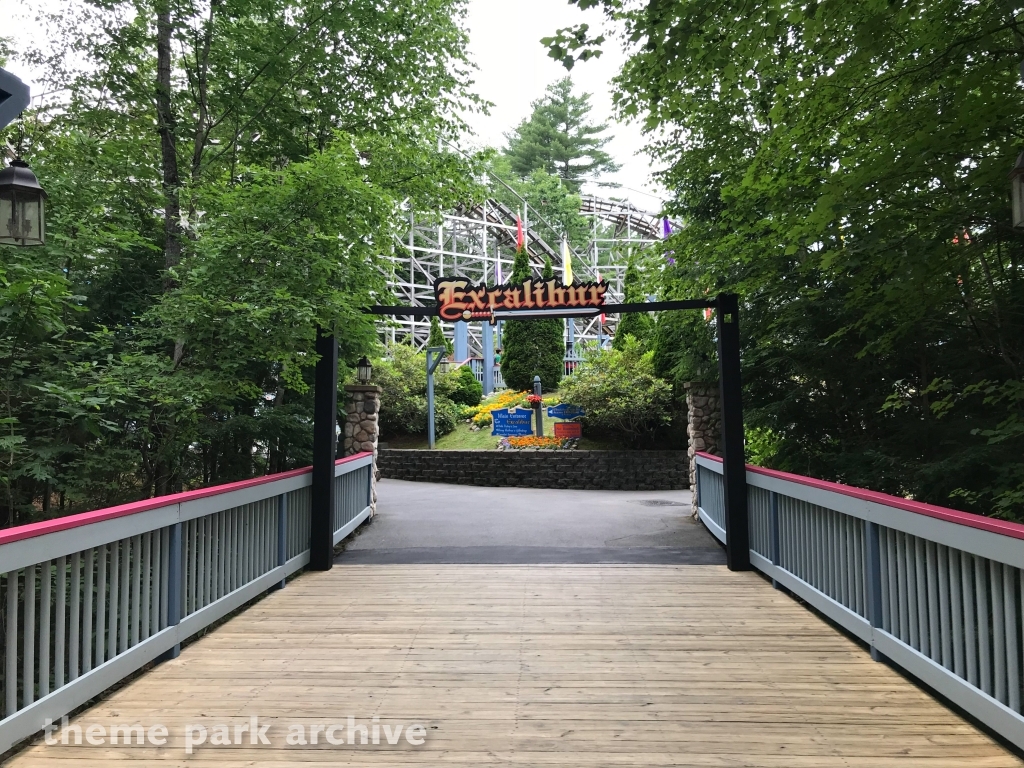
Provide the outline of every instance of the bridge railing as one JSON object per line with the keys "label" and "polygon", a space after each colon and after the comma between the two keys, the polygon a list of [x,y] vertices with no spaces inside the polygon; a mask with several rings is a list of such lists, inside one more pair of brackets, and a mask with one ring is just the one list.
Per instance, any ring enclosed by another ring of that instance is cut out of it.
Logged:
{"label": "bridge railing", "polygon": [[[1024,526],[878,493],[747,465],[750,553],[752,565],[868,645],[876,659],[884,656],[1018,746],[1024,748],[1024,719],[1021,706],[1024,598],[1021,570],[1024,566]],[[698,515],[723,544],[726,538],[721,459],[704,454],[697,454]]]}
{"label": "bridge railing", "polygon": [[[284,585],[285,578],[308,564],[311,526],[311,472],[308,468],[221,486],[172,495],[0,531],[0,571],[2,575],[0,700],[4,706],[0,729],[0,753],[63,716],[162,655],[176,655],[180,643],[266,591]],[[370,514],[372,455],[364,452],[338,461],[335,468],[335,505],[332,516],[335,545]]]}

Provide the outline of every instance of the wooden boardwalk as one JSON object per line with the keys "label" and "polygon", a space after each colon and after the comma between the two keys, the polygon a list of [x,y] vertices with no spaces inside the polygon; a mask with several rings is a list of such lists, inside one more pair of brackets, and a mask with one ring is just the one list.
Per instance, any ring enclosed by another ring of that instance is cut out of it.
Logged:
{"label": "wooden boardwalk", "polygon": [[[304,574],[185,649],[178,660],[161,664],[71,721],[80,725],[162,724],[171,732],[166,746],[47,746],[41,741],[9,760],[11,768],[97,766],[127,761],[133,765],[244,766],[490,766],[773,766],[778,768],[916,766],[959,768],[1024,765],[1000,745],[884,665],[872,662],[867,652],[753,573],[734,574],[719,566],[366,566],[336,566],[332,572]],[[364,724],[424,724],[426,743],[414,748],[402,737],[399,745],[329,745],[286,745],[288,726],[345,723],[349,715]],[[248,723],[251,716],[268,725],[270,745],[202,745],[186,756],[183,737],[185,726]]]}

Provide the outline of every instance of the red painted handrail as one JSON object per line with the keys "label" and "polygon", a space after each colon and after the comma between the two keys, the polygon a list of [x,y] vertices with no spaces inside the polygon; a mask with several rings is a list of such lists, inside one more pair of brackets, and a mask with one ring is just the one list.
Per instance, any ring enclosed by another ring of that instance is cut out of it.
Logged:
{"label": "red painted handrail", "polygon": [[[748,464],[746,468],[750,472],[839,494],[966,526],[1024,540],[1024,524],[1001,520],[912,500],[883,493],[780,471],[760,467]],[[698,451],[696,455],[718,462],[722,461],[721,457]]]}
{"label": "red painted handrail", "polygon": [[[0,545],[122,517],[162,507],[230,492],[310,473],[312,466],[231,483],[151,498],[116,506],[11,528],[0,531]],[[369,452],[362,452],[336,460],[336,466],[373,455]]]}

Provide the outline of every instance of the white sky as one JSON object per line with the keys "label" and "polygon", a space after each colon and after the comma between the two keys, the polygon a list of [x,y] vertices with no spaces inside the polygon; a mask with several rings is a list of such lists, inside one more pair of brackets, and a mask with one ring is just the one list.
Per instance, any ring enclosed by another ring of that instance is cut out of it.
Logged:
{"label": "white sky", "polygon": [[[531,102],[542,97],[547,86],[566,75],[565,67],[549,57],[540,39],[554,34],[556,30],[583,22],[590,23],[591,30],[604,28],[603,15],[596,10],[584,12],[562,0],[469,0],[467,23],[470,35],[470,55],[477,67],[475,91],[494,104],[490,116],[474,116],[469,120],[480,144],[500,147],[505,144],[503,133],[510,130],[531,113]],[[639,126],[618,124],[612,120],[610,82],[626,57],[616,41],[609,39],[602,57],[577,64],[570,73],[578,91],[591,93],[594,123],[608,122],[613,139],[605,148],[622,167],[619,173],[601,178],[623,185],[618,191],[600,187],[584,188],[596,195],[626,197],[640,208],[658,212],[664,195],[650,182],[650,164],[645,155],[638,154],[645,144]]]}
{"label": "white sky", "polygon": [[[465,139],[467,145],[502,147],[505,143],[503,133],[512,129],[531,113],[531,102],[542,97],[547,86],[567,74],[562,65],[547,56],[547,51],[538,41],[559,29],[585,21],[594,29],[604,27],[603,15],[597,10],[584,12],[562,0],[469,0],[467,22],[470,38],[470,56],[479,69],[475,74],[477,94],[493,104],[489,116],[471,115],[469,121],[476,135]],[[613,139],[605,148],[623,168],[601,180],[619,183],[622,188],[585,187],[585,191],[604,196],[625,197],[642,209],[658,212],[665,196],[651,181],[649,160],[640,152],[645,142],[638,125],[616,124],[612,118],[610,82],[626,57],[614,39],[609,39],[602,57],[577,64],[571,72],[577,91],[590,93],[595,123],[607,122]],[[68,0],[0,0],[0,35],[14,37],[16,49],[40,39],[42,32],[31,20],[33,9],[56,9]],[[32,79],[38,74],[26,70],[20,62],[11,62],[9,69],[31,85],[33,94],[42,92]]]}

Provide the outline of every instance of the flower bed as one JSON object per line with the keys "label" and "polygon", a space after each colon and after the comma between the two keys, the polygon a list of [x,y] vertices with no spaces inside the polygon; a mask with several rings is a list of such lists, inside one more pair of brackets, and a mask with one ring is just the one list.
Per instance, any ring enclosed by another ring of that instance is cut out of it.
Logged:
{"label": "flower bed", "polygon": [[470,419],[475,426],[482,427],[492,424],[491,410],[507,409],[523,405],[528,392],[507,390],[493,397],[489,398],[485,401],[471,409]]}
{"label": "flower bed", "polygon": [[518,436],[502,438],[498,445],[498,450],[505,450],[514,449],[518,450],[527,449],[570,450],[575,448],[578,443],[578,438],[565,439],[552,436]]}

